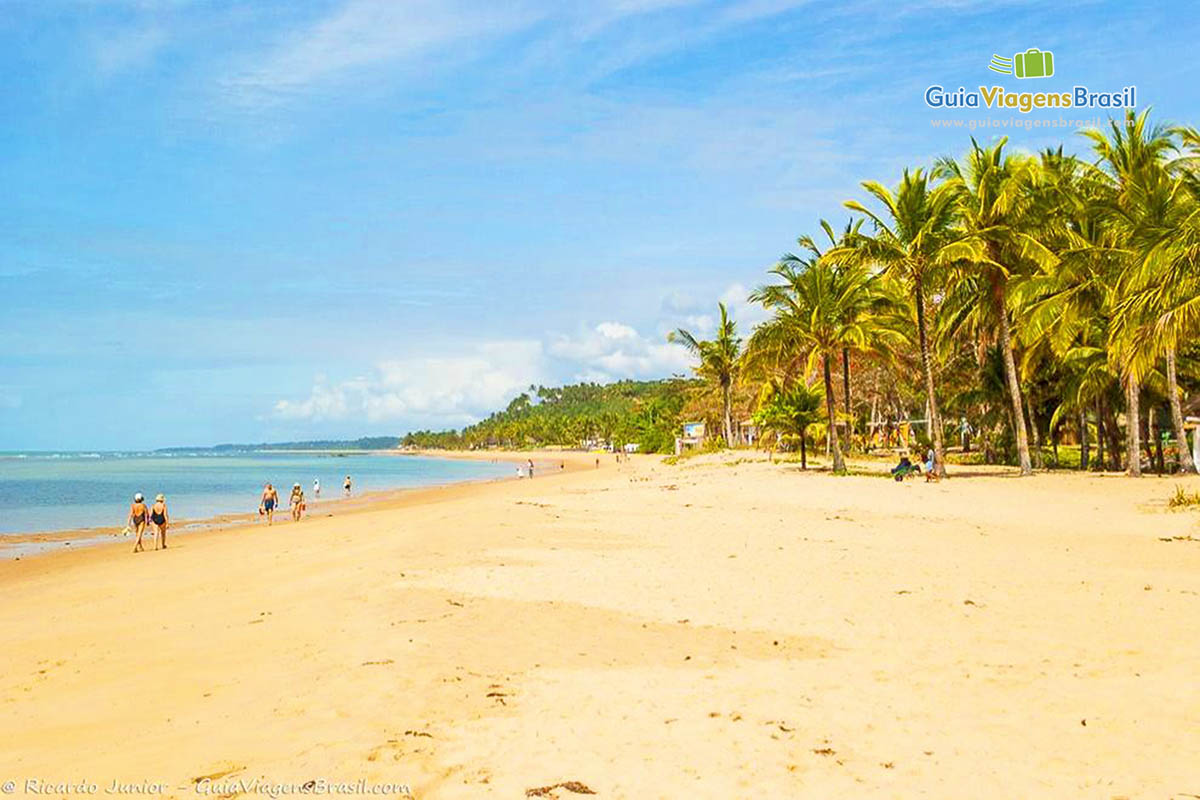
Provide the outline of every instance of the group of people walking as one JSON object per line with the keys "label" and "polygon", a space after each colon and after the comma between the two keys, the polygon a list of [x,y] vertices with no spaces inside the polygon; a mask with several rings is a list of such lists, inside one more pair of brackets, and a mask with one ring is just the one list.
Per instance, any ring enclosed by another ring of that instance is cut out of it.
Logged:
{"label": "group of people walking", "polygon": [[[260,499],[259,515],[264,517],[269,525],[273,524],[274,511],[281,506],[279,495],[272,483],[266,483]],[[307,509],[306,498],[300,483],[295,482],[289,496],[288,503],[293,521],[300,521]],[[343,483],[344,494],[347,498],[351,495],[352,487],[351,476],[347,475]],[[313,498],[319,498],[321,494],[321,488],[319,479],[313,479]]]}
{"label": "group of people walking", "polygon": [[155,539],[155,549],[165,549],[167,545],[167,531],[169,524],[169,514],[164,495],[159,493],[150,507],[146,505],[144,495],[138,491],[131,504],[125,531],[136,535],[133,553],[144,551],[143,537],[152,523],[155,529],[151,534]]}
{"label": "group of people walking", "polygon": [[[152,524],[151,536],[155,538],[155,549],[167,548],[167,531],[170,521],[164,494],[157,494],[153,505],[147,505],[143,494],[139,492],[134,495],[129,511],[125,533],[136,535],[133,553],[141,552],[145,549],[143,539]],[[265,518],[268,525],[273,524],[274,512],[282,505],[277,491],[272,483],[266,483],[260,497],[259,515]],[[293,521],[300,521],[307,508],[305,495],[299,482],[293,484],[288,503]],[[343,484],[344,496],[350,497],[352,492],[352,478],[347,474]],[[320,481],[316,478],[313,483],[313,497],[319,499],[321,492]]]}

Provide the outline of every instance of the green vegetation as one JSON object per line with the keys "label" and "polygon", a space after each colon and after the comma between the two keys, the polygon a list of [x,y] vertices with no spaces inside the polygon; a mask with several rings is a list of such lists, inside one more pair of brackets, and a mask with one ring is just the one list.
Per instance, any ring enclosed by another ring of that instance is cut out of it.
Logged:
{"label": "green vegetation", "polygon": [[243,444],[221,444],[209,447],[184,447],[164,448],[154,451],[160,453],[204,453],[225,454],[241,452],[280,451],[356,451],[389,450],[394,449],[400,445],[401,439],[395,436],[379,436],[375,437],[364,437],[354,440],[316,440],[275,443]]}
{"label": "green vegetation", "polygon": [[1006,139],[984,146],[973,140],[963,159],[941,158],[929,169],[907,169],[894,190],[870,180],[862,184],[870,200],[844,203],[856,216],[839,236],[822,220],[831,246],[823,252],[804,237],[805,258],[786,254],[770,272],[782,280],[751,295],[774,316],[752,333],[744,360],[743,379],[778,388],[761,396],[756,419],[782,442],[772,398],[796,385],[824,385],[826,441],[836,471],[844,468],[842,450],[895,446],[904,435],[910,445],[931,446],[940,473],[953,443],[956,463],[1013,463],[1026,475],[1043,466],[1126,470],[1135,477],[1144,467],[1195,472],[1184,435],[1183,410],[1188,393],[1200,387],[1200,351],[1189,344],[1200,330],[1200,136],[1192,129],[1151,126],[1147,113],[1127,115],[1104,130],[1086,132],[1094,160],[1065,156],[1061,148],[1030,156],[1006,151]]}
{"label": "green vegetation", "polygon": [[802,470],[807,468],[807,436],[809,427],[819,419],[821,404],[824,398],[821,392],[802,383],[795,383],[787,387],[777,383],[772,382],[765,384],[758,410],[752,419],[766,434],[775,434],[778,439],[767,438],[768,443],[775,441],[782,443],[792,439],[798,440]]}
{"label": "green vegetation", "polygon": [[667,340],[679,342],[698,358],[700,363],[695,371],[699,377],[716,385],[720,394],[722,431],[727,446],[733,447],[734,443],[732,416],[732,388],[738,378],[741,363],[742,345],[741,339],[737,337],[736,323],[729,317],[726,304],[718,303],[720,319],[714,339],[710,341],[698,341],[689,331],[679,329],[670,333]]}
{"label": "green vegetation", "polygon": [[1177,487],[1174,495],[1168,501],[1169,508],[1184,508],[1200,506],[1200,491],[1187,492],[1181,487]]}
{"label": "green vegetation", "polygon": [[1004,139],[985,145],[972,140],[962,159],[942,157],[928,168],[907,169],[895,187],[865,181],[866,200],[845,202],[853,217],[840,232],[821,220],[826,245],[801,236],[799,255],[786,254],[769,270],[770,281],[749,295],[771,315],[743,342],[724,304],[715,336],[708,341],[681,329],[669,336],[697,357],[696,380],[567,387],[518,397],[507,410],[461,432],[413,434],[405,442],[459,447],[550,444],[576,446],[594,439],[639,443],[644,451],[667,451],[683,420],[703,420],[713,432],[705,446],[733,445],[756,434],[768,449],[797,450],[806,465],[809,437],[823,440],[835,472],[846,471],[845,453],[916,447],[921,457],[932,448],[937,473],[944,473],[948,451],[956,463],[1008,463],[1028,476],[1036,467],[1124,470],[1137,477],[1145,468],[1196,472],[1184,434],[1184,412],[1200,381],[1200,207],[1200,135],[1194,129],[1151,125],[1147,113],[1129,113],[1103,130],[1085,131],[1091,157],[1066,156],[1061,147],[1030,155],[1012,151]]}
{"label": "green vegetation", "polygon": [[674,452],[674,439],[682,422],[681,414],[698,388],[697,382],[680,379],[659,381],[623,381],[606,385],[584,383],[556,388],[534,386],[514,399],[506,409],[460,431],[421,431],[408,434],[401,442],[406,446],[453,449],[472,449],[484,447],[519,448],[541,446],[579,447],[589,442],[614,443],[617,447],[636,442],[642,452],[659,453]]}

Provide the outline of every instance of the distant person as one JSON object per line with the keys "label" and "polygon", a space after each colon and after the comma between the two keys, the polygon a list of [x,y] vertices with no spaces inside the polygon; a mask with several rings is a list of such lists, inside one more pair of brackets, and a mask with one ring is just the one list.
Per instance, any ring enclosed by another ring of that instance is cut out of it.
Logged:
{"label": "distant person", "polygon": [[935,472],[935,453],[933,448],[931,447],[928,451],[923,465],[926,481],[933,481],[937,480],[937,476]]}
{"label": "distant person", "polygon": [[264,487],[260,502],[260,514],[265,516],[269,525],[273,525],[273,514],[279,502],[278,495],[272,484],[267,483]]}
{"label": "distant person", "polygon": [[914,465],[908,456],[902,454],[898,464],[890,471],[892,475],[897,482],[901,482],[911,473],[920,469]]}
{"label": "distant person", "polygon": [[166,549],[167,545],[166,539],[169,522],[169,515],[166,504],[164,495],[160,493],[156,496],[156,500],[150,510],[150,517],[151,521],[155,526],[158,539],[155,549]]}
{"label": "distant person", "polygon": [[534,476],[534,464],[530,458],[527,465],[528,475],[531,480]]}
{"label": "distant person", "polygon": [[600,460],[598,456],[595,460],[595,467],[597,470],[600,466]]}
{"label": "distant person", "polygon": [[352,485],[351,476],[347,475],[345,479],[343,487],[344,489],[344,497],[350,497],[352,490]]}
{"label": "distant person", "polygon": [[565,469],[565,461],[560,461],[560,471],[564,471]]}
{"label": "distant person", "polygon": [[143,494],[139,492],[135,494],[129,510],[128,525],[136,535],[135,545],[133,551],[134,553],[144,551],[143,537],[149,522],[149,510],[145,503]]}
{"label": "distant person", "polygon": [[524,478],[524,472],[522,466],[518,465],[516,468],[516,477],[518,480]]}
{"label": "distant person", "polygon": [[313,490],[314,498],[320,498],[320,484],[319,479],[314,479],[313,486]]}
{"label": "distant person", "polygon": [[289,498],[292,520],[298,522],[302,517],[303,512],[305,509],[305,499],[300,483],[296,482],[293,487]]}

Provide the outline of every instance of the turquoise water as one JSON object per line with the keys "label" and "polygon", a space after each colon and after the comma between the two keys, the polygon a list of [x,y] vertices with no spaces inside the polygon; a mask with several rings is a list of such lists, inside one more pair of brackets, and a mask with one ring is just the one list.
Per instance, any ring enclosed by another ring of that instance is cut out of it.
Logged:
{"label": "turquoise water", "polygon": [[311,501],[314,478],[321,482],[321,500],[341,498],[344,476],[353,476],[353,494],[511,476],[512,467],[508,464],[407,456],[362,454],[352,455],[277,453],[248,453],[225,455],[82,453],[40,454],[0,453],[0,535],[69,529],[123,527],[133,494],[141,491],[151,503],[157,493],[165,494],[172,518],[179,520],[198,520],[222,514],[256,512],[264,483],[273,483],[285,505],[291,486],[298,481]]}

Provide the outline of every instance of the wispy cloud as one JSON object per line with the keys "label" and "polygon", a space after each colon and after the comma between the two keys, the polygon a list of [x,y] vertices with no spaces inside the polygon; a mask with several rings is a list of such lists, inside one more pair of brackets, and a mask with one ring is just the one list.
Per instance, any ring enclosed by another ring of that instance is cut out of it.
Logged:
{"label": "wispy cloud", "polygon": [[92,49],[97,71],[103,78],[111,77],[129,70],[142,68],[150,64],[162,48],[167,44],[169,37],[166,29],[159,24],[145,24],[132,28],[109,31],[93,39]]}
{"label": "wispy cloud", "polygon": [[[515,33],[530,34],[520,41],[506,41],[502,68],[521,72],[558,70],[567,62],[575,79],[586,84],[655,57],[685,48],[726,29],[776,15],[805,4],[806,0],[747,0],[723,5],[707,0],[601,0],[597,2],[555,2],[524,0],[502,4],[473,0],[348,0],[329,14],[296,27],[263,48],[241,55],[240,64],[221,80],[227,94],[243,105],[272,105],[313,87],[406,65],[413,67],[412,79],[427,78],[449,67],[488,55],[491,47]],[[578,48],[590,44],[584,59]],[[684,14],[693,7],[705,13]]]}
{"label": "wispy cloud", "polygon": [[289,34],[263,54],[252,56],[252,63],[226,81],[229,88],[246,100],[262,100],[350,74],[357,70],[426,58],[437,52],[504,35],[533,23],[542,15],[537,9],[519,4],[498,5],[474,3],[467,0],[411,0],[402,3],[391,0],[352,0],[330,15]]}

